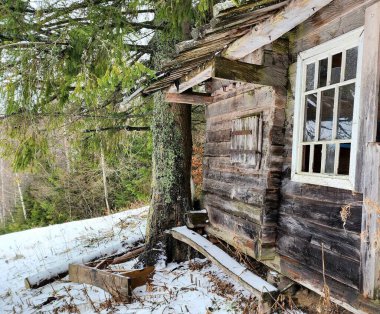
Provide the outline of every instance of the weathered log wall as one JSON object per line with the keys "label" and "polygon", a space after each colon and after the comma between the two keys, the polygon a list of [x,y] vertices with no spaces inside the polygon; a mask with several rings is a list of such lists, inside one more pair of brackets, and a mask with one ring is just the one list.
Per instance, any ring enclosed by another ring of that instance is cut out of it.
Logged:
{"label": "weathered log wall", "polygon": [[[284,138],[284,129],[286,94],[286,87],[276,87],[252,86],[252,90],[238,96],[217,102],[207,106],[206,113],[207,122],[204,167],[204,206],[208,210],[211,226],[210,231],[254,257],[261,260],[274,258],[276,235],[276,228],[278,217],[280,179],[281,175]],[[258,170],[243,163],[231,163],[231,133],[233,119],[259,114],[263,117],[262,151],[261,164]],[[264,63],[281,66],[287,66],[287,53],[272,52],[272,45],[263,53]],[[287,49],[287,43],[280,42],[275,48]],[[283,77],[278,79],[283,82]]]}
{"label": "weathered log wall", "polygon": [[[342,287],[352,296],[360,289],[360,255],[362,207],[363,198],[361,194],[355,194],[351,191],[294,182],[290,180],[293,136],[293,118],[295,102],[296,64],[292,63],[289,68],[288,102],[286,108],[286,123],[283,172],[283,178],[281,190],[281,205],[279,211],[277,243],[277,251],[281,257],[281,271],[292,277],[299,277],[303,280],[313,280],[321,282],[322,274],[322,243],[324,247],[325,274],[330,282],[334,282],[333,286]],[[292,62],[296,62],[297,53],[311,48],[346,33],[363,25],[365,8],[374,1],[348,1],[336,0],[289,34]],[[345,226],[341,216],[342,207],[351,203],[349,214]],[[302,278],[304,272],[311,274],[312,278]],[[339,288],[334,292],[339,293]]]}

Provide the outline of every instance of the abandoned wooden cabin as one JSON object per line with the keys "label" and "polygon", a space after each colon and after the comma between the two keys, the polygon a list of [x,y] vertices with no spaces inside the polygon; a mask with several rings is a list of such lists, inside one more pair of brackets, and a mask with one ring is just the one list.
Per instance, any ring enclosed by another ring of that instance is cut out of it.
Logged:
{"label": "abandoned wooden cabin", "polygon": [[380,307],[380,128],[379,124],[380,70],[380,0],[267,0],[263,1],[249,1],[237,8],[227,2],[215,8],[214,17],[209,24],[193,32],[194,39],[179,44],[177,57],[168,64],[164,75],[145,90],[146,95],[164,89],[168,103],[204,104],[206,112],[206,137],[204,161],[203,204],[210,216],[206,231],[293,280],[321,294],[323,290],[324,275],[333,300],[347,309],[357,313],[380,313]]}

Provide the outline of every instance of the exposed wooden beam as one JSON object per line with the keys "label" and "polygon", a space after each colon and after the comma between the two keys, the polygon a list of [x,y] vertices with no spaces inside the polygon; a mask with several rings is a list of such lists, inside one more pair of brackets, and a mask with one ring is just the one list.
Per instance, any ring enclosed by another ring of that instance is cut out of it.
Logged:
{"label": "exposed wooden beam", "polygon": [[362,219],[361,265],[362,271],[362,291],[365,296],[374,299],[380,299],[380,197],[380,143],[376,143],[376,136],[378,117],[378,113],[380,102],[380,1],[366,9],[365,19],[364,42],[363,50],[365,53],[365,59],[363,57],[360,108],[361,106],[359,127],[360,131],[358,152],[362,152],[362,154],[358,154],[358,161],[359,167],[356,176],[359,179],[357,183],[362,189],[364,201]]}
{"label": "exposed wooden beam", "polygon": [[165,101],[169,103],[173,103],[192,104],[205,104],[205,105],[213,103],[213,97],[208,94],[196,93],[181,93],[183,94],[175,93],[166,93],[165,96]]}
{"label": "exposed wooden beam", "polygon": [[[167,93],[172,101],[170,102],[176,102],[174,94],[180,94],[189,89],[211,78],[215,79],[224,80],[231,82],[237,82],[250,83],[259,85],[279,87],[285,87],[287,82],[286,67],[279,65],[260,65],[247,63],[239,61],[231,60],[221,57],[215,57],[214,59],[201,68],[189,73],[178,82],[170,87]],[[199,100],[198,104],[203,102],[201,101],[212,101],[208,98],[193,99],[189,96],[184,96],[183,101],[179,98],[177,98],[177,102],[182,103],[194,103]],[[190,102],[184,102],[186,98]]]}
{"label": "exposed wooden beam", "polygon": [[212,76],[213,66],[213,60],[209,62],[200,67],[181,78],[182,79],[177,82],[177,84],[173,84],[169,89],[168,93],[181,93],[203,82]]}
{"label": "exposed wooden beam", "polygon": [[274,41],[282,36],[298,25],[305,21],[319,10],[329,4],[333,0],[292,0],[291,3],[279,12],[268,19],[258,24],[248,33],[229,46],[223,54],[224,57],[233,60],[237,60],[242,58],[254,51]]}
{"label": "exposed wooden beam", "polygon": [[259,65],[246,63],[238,61],[235,61],[220,57],[216,57],[214,64],[214,78],[255,84],[267,86],[280,86],[285,87],[287,82],[287,73],[285,68],[272,65]]}

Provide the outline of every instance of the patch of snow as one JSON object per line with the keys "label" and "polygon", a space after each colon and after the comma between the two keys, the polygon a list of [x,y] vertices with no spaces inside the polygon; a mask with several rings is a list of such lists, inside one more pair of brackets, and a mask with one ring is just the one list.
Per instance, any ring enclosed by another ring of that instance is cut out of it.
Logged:
{"label": "patch of snow", "polygon": [[[37,289],[29,290],[24,288],[24,278],[33,274],[101,249],[120,244],[127,246],[143,239],[146,226],[147,207],[128,211],[105,217],[62,224],[0,236],[0,314],[13,313],[79,313],[83,314],[134,313],[142,314],[161,313],[180,313],[203,314],[208,312],[217,313],[242,313],[244,309],[250,313],[249,307],[256,304],[248,291],[221,271],[221,270],[204,259],[198,259],[183,263],[171,263],[166,266],[164,257],[156,266],[156,271],[149,284],[133,289],[133,303],[129,304],[116,303],[108,293],[97,287],[69,282],[67,277]],[[112,265],[112,269],[131,269],[138,260],[133,260],[123,264]],[[294,314],[299,312],[288,312]]]}

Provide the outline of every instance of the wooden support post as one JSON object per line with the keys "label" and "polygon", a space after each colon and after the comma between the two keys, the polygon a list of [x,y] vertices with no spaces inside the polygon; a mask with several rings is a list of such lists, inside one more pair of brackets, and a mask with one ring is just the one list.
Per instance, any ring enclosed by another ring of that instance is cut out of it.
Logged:
{"label": "wooden support post", "polygon": [[362,188],[364,203],[363,207],[362,224],[361,260],[362,282],[362,291],[365,296],[374,299],[380,299],[380,143],[375,143],[377,126],[380,89],[380,1],[366,9],[364,37],[364,57],[362,69],[360,112],[360,127],[358,165],[362,164],[361,172],[359,166],[357,186]]}

